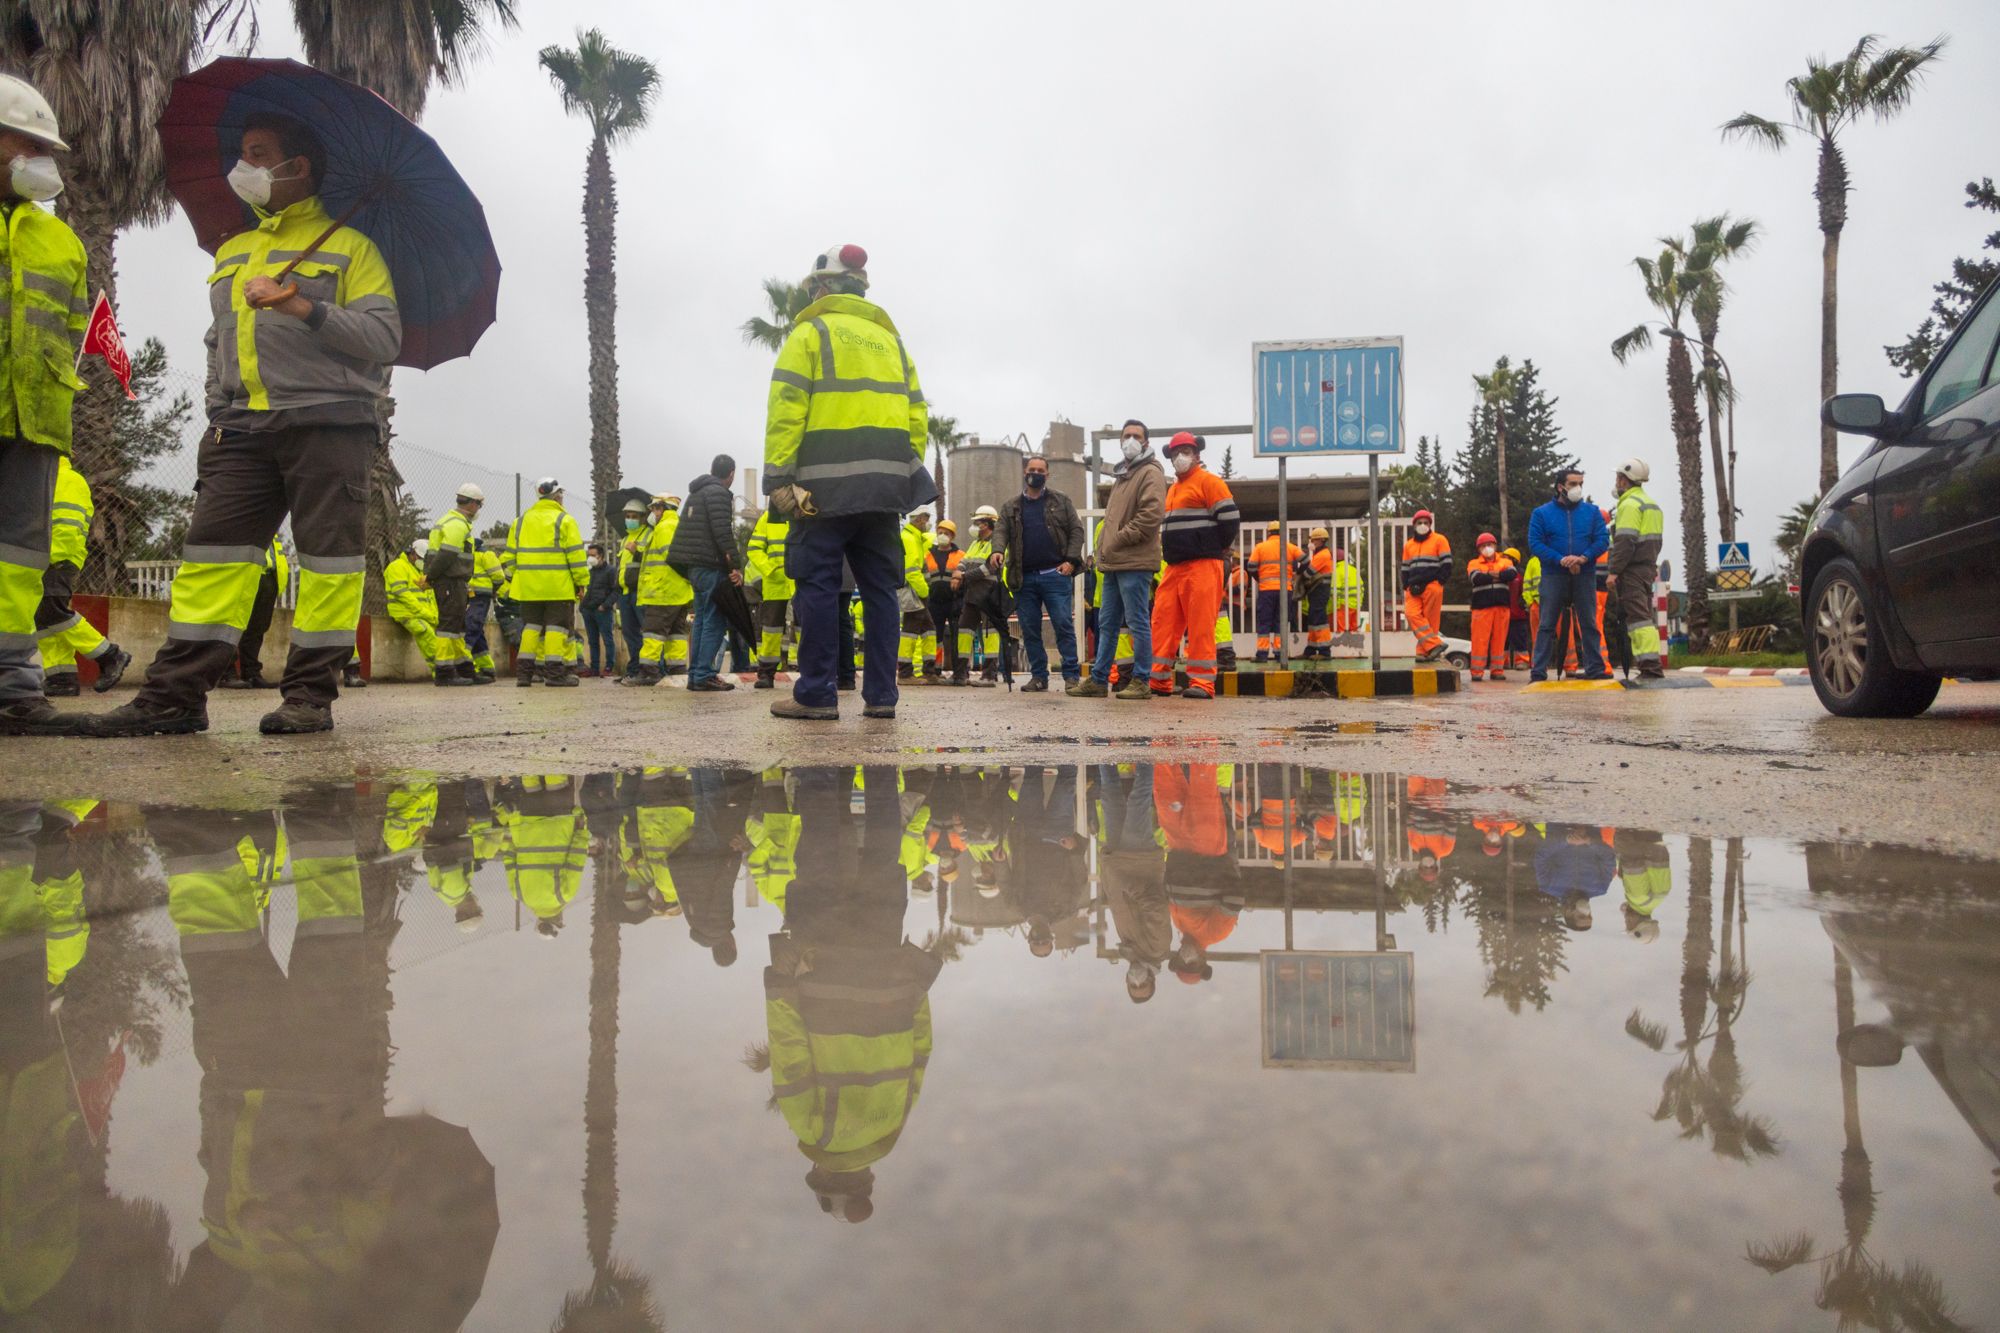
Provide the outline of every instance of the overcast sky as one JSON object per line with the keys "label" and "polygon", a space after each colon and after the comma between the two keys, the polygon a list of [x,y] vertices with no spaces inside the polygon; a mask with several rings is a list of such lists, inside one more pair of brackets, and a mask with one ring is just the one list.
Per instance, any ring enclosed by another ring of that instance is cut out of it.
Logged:
{"label": "overcast sky", "polygon": [[[462,89],[434,93],[424,121],[485,203],[503,265],[499,320],[469,359],[397,376],[400,433],[415,444],[533,474],[588,475],[580,194],[588,128],[564,116],[535,56],[584,25],[659,63],[664,84],[652,125],[616,152],[623,457],[628,482],[680,489],[717,449],[757,462],[770,357],[737,337],[766,276],[798,277],[828,243],[857,241],[871,252],[872,293],[903,330],[934,407],[988,437],[1041,431],[1057,415],[1092,427],[1136,414],[1156,424],[1248,422],[1253,340],[1399,334],[1406,339],[1407,431],[1462,444],[1474,374],[1502,354],[1535,359],[1598,497],[1608,503],[1610,468],[1632,453],[1651,459],[1672,534],[1680,519],[1660,349],[1619,368],[1607,343],[1649,313],[1629,261],[1697,217],[1726,209],[1766,228],[1758,251],[1735,267],[1720,342],[1738,378],[1739,491],[1761,565],[1779,512],[1816,490],[1819,250],[1809,145],[1781,153],[1720,141],[1715,127],[1741,109],[1780,116],[1783,84],[1809,53],[1837,54],[1871,30],[1901,44],[1953,37],[1911,109],[1889,125],[1861,124],[1845,138],[1855,188],[1842,250],[1842,387],[1899,397],[1905,386],[1881,355],[1926,313],[1933,283],[1994,224],[1961,208],[1964,182],[2000,170],[1999,5],[1924,3],[1454,5],[931,3],[706,5],[520,0],[521,30],[497,38]],[[161,335],[178,364],[199,372],[208,264],[179,216],[120,244],[121,301],[128,335]],[[298,55],[286,6],[264,0],[262,55]]]}

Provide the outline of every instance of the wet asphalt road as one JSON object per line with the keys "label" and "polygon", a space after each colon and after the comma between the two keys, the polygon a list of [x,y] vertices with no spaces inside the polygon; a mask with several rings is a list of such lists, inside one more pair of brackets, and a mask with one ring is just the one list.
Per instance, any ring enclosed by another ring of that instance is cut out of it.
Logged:
{"label": "wet asphalt road", "polygon": [[[572,690],[377,686],[342,698],[331,735],[284,739],[260,737],[255,722],[276,696],[217,693],[206,735],[132,742],[8,739],[0,797],[68,796],[262,807],[302,784],[422,770],[447,776],[585,772],[632,765],[905,762],[952,752],[988,762],[1090,762],[1140,757],[1278,761],[1428,774],[1505,791],[1521,813],[1717,836],[1766,836],[1887,842],[2000,856],[2000,685],[1950,685],[1924,718],[1891,722],[1850,722],[1825,715],[1808,687],[1529,694],[1513,683],[1427,699],[1356,701],[1254,699],[1128,703],[950,688],[906,689],[897,720],[863,721],[853,695],[839,724],[786,723],[768,716],[769,692],[692,696],[671,687],[641,692],[591,680]],[[100,710],[125,695],[71,705]]]}

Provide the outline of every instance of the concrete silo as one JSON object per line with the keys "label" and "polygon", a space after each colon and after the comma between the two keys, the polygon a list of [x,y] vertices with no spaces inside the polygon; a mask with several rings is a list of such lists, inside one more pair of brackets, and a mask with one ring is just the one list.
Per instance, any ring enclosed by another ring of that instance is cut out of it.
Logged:
{"label": "concrete silo", "polygon": [[966,444],[947,453],[947,515],[957,527],[961,546],[971,543],[971,515],[978,506],[989,504],[998,509],[1008,498],[1020,492],[1023,452],[1012,445]]}

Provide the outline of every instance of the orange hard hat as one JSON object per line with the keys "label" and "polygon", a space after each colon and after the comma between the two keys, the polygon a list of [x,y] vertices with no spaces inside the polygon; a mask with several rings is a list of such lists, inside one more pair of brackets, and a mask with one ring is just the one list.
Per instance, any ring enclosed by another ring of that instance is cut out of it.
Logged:
{"label": "orange hard hat", "polygon": [[1489,532],[1482,532],[1477,537],[1475,543],[1475,547],[1490,544],[1497,546],[1497,540],[1493,534]]}

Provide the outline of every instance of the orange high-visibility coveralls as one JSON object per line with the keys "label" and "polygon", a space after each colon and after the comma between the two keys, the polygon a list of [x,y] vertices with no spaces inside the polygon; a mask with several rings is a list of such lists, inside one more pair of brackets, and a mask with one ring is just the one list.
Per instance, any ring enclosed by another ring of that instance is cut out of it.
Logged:
{"label": "orange high-visibility coveralls", "polygon": [[1444,585],[1452,573],[1452,553],[1448,540],[1434,530],[1422,539],[1414,536],[1407,538],[1402,551],[1401,575],[1405,593],[1405,613],[1416,636],[1416,652],[1421,655],[1441,646],[1440,620]]}
{"label": "orange high-visibility coveralls", "polygon": [[1470,679],[1479,681],[1490,668],[1495,679],[1503,679],[1508,660],[1506,644],[1510,614],[1510,586],[1518,576],[1518,571],[1504,555],[1480,556],[1469,562],[1471,620]]}
{"label": "orange high-visibility coveralls", "polygon": [[1185,662],[1190,687],[1211,698],[1215,694],[1216,668],[1215,624],[1224,594],[1224,555],[1240,531],[1240,513],[1226,484],[1198,463],[1184,476],[1175,481],[1167,495],[1161,533],[1163,556],[1168,565],[1155,595],[1152,628],[1154,659],[1151,689],[1156,696],[1172,694],[1176,659],[1184,635],[1188,644]]}

